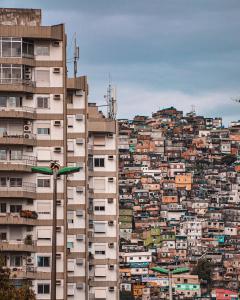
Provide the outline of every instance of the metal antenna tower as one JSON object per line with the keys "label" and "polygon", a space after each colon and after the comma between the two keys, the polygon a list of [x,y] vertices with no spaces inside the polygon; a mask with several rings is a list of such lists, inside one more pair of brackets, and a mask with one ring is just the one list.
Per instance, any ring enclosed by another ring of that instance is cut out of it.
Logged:
{"label": "metal antenna tower", "polygon": [[106,102],[107,110],[107,114],[108,118],[112,119],[116,119],[117,111],[117,107],[116,92],[116,88],[114,87],[112,87],[111,80],[111,76],[109,73],[109,86],[108,84],[107,94],[103,97],[105,97],[107,104]]}
{"label": "metal antenna tower", "polygon": [[79,46],[77,46],[77,43],[76,34],[75,32],[74,39],[74,78],[78,77],[77,76],[77,66],[79,58]]}

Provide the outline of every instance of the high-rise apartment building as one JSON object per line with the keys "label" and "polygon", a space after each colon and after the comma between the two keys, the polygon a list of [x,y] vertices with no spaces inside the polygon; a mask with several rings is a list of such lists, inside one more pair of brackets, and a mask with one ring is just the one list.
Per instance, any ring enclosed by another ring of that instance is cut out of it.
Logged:
{"label": "high-rise apartment building", "polygon": [[51,160],[58,160],[61,166],[81,166],[80,172],[58,179],[57,210],[57,299],[118,299],[118,221],[117,172],[117,151],[116,142],[117,128],[115,120],[104,117],[95,104],[88,103],[88,86],[86,77],[67,78],[66,55],[66,36],[63,24],[51,26],[41,26],[41,10],[19,9],[0,9],[0,249],[5,261],[5,265],[10,268],[15,285],[20,285],[27,281],[31,283],[38,299],[50,299],[51,272],[52,204],[53,182],[52,176],[32,173],[31,168],[35,166],[48,166]]}

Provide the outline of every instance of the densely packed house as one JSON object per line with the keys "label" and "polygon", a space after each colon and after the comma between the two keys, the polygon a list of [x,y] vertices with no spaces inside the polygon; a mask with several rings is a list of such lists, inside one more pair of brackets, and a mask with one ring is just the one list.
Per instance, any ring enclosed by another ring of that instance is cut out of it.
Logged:
{"label": "densely packed house", "polygon": [[[223,127],[222,118],[206,118],[198,115],[193,111],[185,115],[173,107],[169,107],[153,113],[151,117],[143,116],[136,116],[133,120],[123,119],[119,120],[119,201],[120,247],[120,270],[122,299],[127,296],[131,299],[168,299],[168,289],[169,281],[167,276],[153,271],[153,267],[158,266],[171,270],[182,267],[189,268],[189,273],[173,275],[172,282],[174,299],[226,299],[238,299],[240,268],[239,270],[240,259],[239,248],[240,234],[239,185],[240,179],[238,163],[238,156],[240,141],[240,122],[232,122],[228,128]],[[201,259],[211,266],[211,284],[202,278],[196,271],[197,263]]]}

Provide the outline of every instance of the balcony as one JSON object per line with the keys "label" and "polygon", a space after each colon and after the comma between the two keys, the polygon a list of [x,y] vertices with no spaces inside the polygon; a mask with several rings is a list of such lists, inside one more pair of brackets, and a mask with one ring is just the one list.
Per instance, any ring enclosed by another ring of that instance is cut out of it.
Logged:
{"label": "balcony", "polygon": [[37,272],[36,271],[36,267],[30,266],[22,266],[20,267],[10,267],[11,273],[11,278],[16,279],[35,279],[36,277]]}
{"label": "balcony", "polygon": [[33,211],[22,211],[19,213],[1,213],[0,216],[0,225],[27,225],[32,226],[36,225],[37,213]]}
{"label": "balcony", "polygon": [[25,172],[31,172],[31,168],[36,165],[36,161],[37,161],[36,157],[23,155],[22,156],[20,159],[7,159],[7,157],[4,161],[0,155],[0,170],[3,171]]}
{"label": "balcony", "polygon": [[116,123],[114,120],[106,119],[89,119],[88,127],[88,131],[91,132],[96,132],[105,133],[103,132],[110,133],[115,133],[116,131]]}
{"label": "balcony", "polygon": [[[25,106],[13,107],[9,106],[11,107],[0,107],[0,118],[12,118],[31,119],[35,119],[36,117],[36,112],[35,108]],[[0,87],[1,89],[1,84]]]}
{"label": "balcony", "polygon": [[15,79],[9,78],[11,79],[0,79],[0,91],[3,92],[21,92],[30,93],[34,93],[35,87],[36,87],[36,83],[33,81],[21,79]]}
{"label": "balcony", "polygon": [[30,239],[29,240],[25,238],[25,240],[24,241],[20,240],[1,241],[0,244],[0,251],[9,252],[36,252],[36,243]]}
{"label": "balcony", "polygon": [[22,182],[22,184],[20,185],[11,186],[9,185],[4,186],[0,186],[0,198],[18,198],[31,199],[35,199],[36,197],[36,186],[34,183],[26,182]]}
{"label": "balcony", "polygon": [[36,144],[36,135],[31,133],[24,133],[23,130],[15,131],[17,130],[11,131],[12,130],[8,130],[5,132],[1,133],[0,138],[0,144],[5,145],[22,145],[35,146]]}
{"label": "balcony", "polygon": [[11,159],[2,160],[0,156],[0,170],[3,171],[25,172],[31,172],[31,168],[32,166],[36,166],[37,158],[33,156],[22,155],[22,157],[18,159]]}

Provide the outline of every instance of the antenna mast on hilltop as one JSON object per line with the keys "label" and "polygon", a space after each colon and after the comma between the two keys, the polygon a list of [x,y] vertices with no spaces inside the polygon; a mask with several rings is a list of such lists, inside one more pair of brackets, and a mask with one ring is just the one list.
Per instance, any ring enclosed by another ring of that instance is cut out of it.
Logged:
{"label": "antenna mast on hilltop", "polygon": [[79,58],[79,46],[77,46],[76,34],[75,32],[74,39],[74,78],[78,77],[77,76],[77,67],[79,66],[77,66]]}

